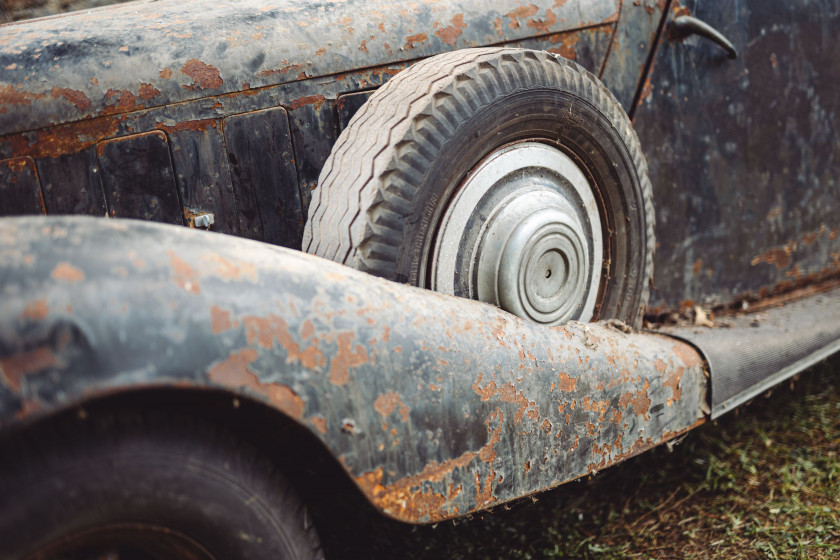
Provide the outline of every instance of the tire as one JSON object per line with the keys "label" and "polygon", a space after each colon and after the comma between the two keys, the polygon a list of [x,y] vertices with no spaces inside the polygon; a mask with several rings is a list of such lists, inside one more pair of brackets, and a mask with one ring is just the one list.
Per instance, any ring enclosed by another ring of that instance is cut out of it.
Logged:
{"label": "tire", "polygon": [[[372,95],[343,131],[323,169],[311,203],[303,243],[303,250],[388,279],[434,289],[434,256],[441,254],[440,241],[448,213],[469,178],[490,157],[519,143],[547,146],[571,160],[585,176],[598,207],[589,220],[581,219],[580,238],[602,248],[585,246],[587,272],[580,273],[586,301],[593,302],[585,314],[582,301],[560,321],[548,315],[534,319],[551,324],[568,320],[618,319],[637,327],[647,302],[654,247],[652,193],[645,160],[630,121],[616,100],[598,79],[575,63],[545,52],[506,48],[466,49],[429,58],[400,73]],[[474,273],[475,263],[455,269],[454,288],[441,290],[506,306],[468,291],[483,280],[463,277]],[[471,217],[470,228],[462,230],[466,238],[487,225]],[[483,239],[467,250],[474,260]]]}
{"label": "tire", "polygon": [[0,558],[102,558],[117,550],[120,558],[152,558],[323,559],[318,537],[301,500],[272,464],[227,434],[186,418],[121,414],[66,422],[73,427],[28,435],[23,443],[4,445],[0,477],[0,543]]}

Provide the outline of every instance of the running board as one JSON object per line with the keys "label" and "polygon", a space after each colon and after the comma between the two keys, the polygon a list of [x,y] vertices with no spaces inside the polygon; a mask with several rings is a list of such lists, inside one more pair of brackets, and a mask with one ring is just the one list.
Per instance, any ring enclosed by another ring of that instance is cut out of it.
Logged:
{"label": "running board", "polygon": [[665,327],[658,331],[687,341],[698,349],[706,360],[710,370],[711,402],[711,417],[714,419],[840,350],[840,287],[832,290],[778,307],[726,319],[728,327]]}

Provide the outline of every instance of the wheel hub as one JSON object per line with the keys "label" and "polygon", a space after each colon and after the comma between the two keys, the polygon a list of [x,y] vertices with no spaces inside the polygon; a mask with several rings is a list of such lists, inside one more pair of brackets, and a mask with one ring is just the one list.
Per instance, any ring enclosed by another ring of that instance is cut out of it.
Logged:
{"label": "wheel hub", "polygon": [[521,317],[543,324],[558,324],[573,319],[585,321],[591,319],[601,278],[602,237],[597,205],[585,175],[569,157],[554,147],[534,142],[523,142],[506,147],[491,155],[465,180],[446,212],[439,228],[432,263],[432,289],[494,304]]}

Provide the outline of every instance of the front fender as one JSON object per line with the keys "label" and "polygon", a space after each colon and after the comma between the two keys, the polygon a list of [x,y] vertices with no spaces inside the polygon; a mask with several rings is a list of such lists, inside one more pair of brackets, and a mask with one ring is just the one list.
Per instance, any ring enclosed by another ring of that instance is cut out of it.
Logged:
{"label": "front fender", "polygon": [[401,521],[421,522],[447,519],[542,490],[599,470],[676,436],[703,421],[707,387],[701,357],[686,343],[653,334],[626,334],[602,324],[571,324],[551,328],[527,323],[494,307],[385,281],[306,254],[234,237],[144,222],[82,218],[19,218],[0,220],[0,425],[6,428],[116,390],[142,387],[179,386],[221,388],[260,399],[304,426],[322,441],[376,508]]}

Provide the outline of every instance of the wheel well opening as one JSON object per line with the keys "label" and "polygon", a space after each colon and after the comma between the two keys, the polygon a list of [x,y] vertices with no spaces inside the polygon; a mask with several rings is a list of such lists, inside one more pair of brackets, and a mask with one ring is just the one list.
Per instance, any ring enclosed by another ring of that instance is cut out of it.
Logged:
{"label": "wheel well opening", "polygon": [[363,556],[370,546],[372,535],[401,523],[386,517],[370,504],[331,452],[314,434],[278,410],[248,397],[220,390],[177,388],[147,388],[118,393],[90,399],[36,420],[9,433],[0,442],[0,448],[4,448],[15,440],[26,442],[56,423],[64,423],[119,411],[159,412],[191,417],[229,432],[238,440],[255,449],[274,464],[293,484],[312,516],[327,558],[346,555],[349,550]]}

